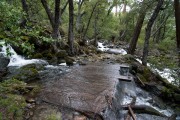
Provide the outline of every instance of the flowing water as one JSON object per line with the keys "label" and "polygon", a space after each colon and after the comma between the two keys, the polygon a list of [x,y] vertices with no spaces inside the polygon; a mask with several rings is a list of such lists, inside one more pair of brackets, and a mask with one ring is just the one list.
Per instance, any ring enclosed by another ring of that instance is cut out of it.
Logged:
{"label": "flowing water", "polygon": [[[77,111],[88,111],[95,114],[96,113],[102,115],[104,120],[123,120],[127,113],[127,110],[122,110],[121,107],[122,105],[126,105],[130,103],[134,97],[136,97],[136,101],[135,105],[144,105],[149,106],[167,116],[173,115],[173,110],[167,106],[157,97],[151,95],[147,92],[139,88],[135,85],[134,81],[130,82],[120,81],[117,79],[120,77],[119,72],[119,64],[111,64],[96,62],[98,63],[90,63],[85,66],[74,66],[70,68],[66,66],[62,67],[63,66],[50,66],[46,67],[46,70],[41,72],[41,73],[43,88],[38,97],[38,101],[44,101],[48,103],[51,103],[58,106],[62,106],[73,109]],[[136,114],[137,119],[144,120],[165,120],[168,118],[153,115],[143,114]],[[66,69],[66,73],[62,75],[62,69]]]}
{"label": "flowing water", "polygon": [[35,63],[48,64],[46,61],[38,59],[26,59],[23,57],[17,54],[14,50],[10,45],[4,46],[6,45],[3,45],[2,50],[0,53],[4,55],[4,56],[8,56],[9,53],[10,55],[9,54],[10,62],[8,65],[9,66],[15,66],[20,67],[28,64]]}
{"label": "flowing water", "polygon": [[[57,106],[61,106],[72,109],[76,111],[89,111],[95,114],[96,113],[102,115],[104,120],[120,120],[125,118],[123,117],[127,114],[127,110],[123,110],[121,107],[122,105],[126,105],[130,103],[135,96],[136,98],[136,105],[141,105],[141,104],[145,105],[150,106],[159,111],[167,116],[173,115],[173,111],[168,107],[160,100],[158,98],[151,95],[147,92],[137,87],[133,81],[129,82],[119,81],[118,78],[120,77],[119,72],[119,64],[108,64],[104,62],[98,62],[96,63],[90,63],[85,66],[75,66],[71,67],[65,66],[57,66],[47,65],[44,70],[39,72],[41,78],[40,82],[42,86],[42,89],[37,98],[40,104],[44,102],[50,103]],[[30,60],[26,60],[22,57],[17,54],[10,46],[3,46],[2,54],[6,55],[7,47],[13,55],[10,58],[11,62],[10,62],[9,66],[22,66],[27,64],[39,62],[43,62],[47,64],[45,61],[41,60],[34,59]],[[153,115],[143,114],[136,114],[137,120],[165,120],[168,118]]]}

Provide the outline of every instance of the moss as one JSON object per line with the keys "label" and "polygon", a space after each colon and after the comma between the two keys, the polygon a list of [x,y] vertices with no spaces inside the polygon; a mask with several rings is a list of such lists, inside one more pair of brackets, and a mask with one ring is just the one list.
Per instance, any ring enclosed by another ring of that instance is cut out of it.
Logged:
{"label": "moss", "polygon": [[16,79],[10,79],[3,81],[0,85],[0,94],[4,94],[15,93],[19,93],[21,91],[26,91],[27,92],[26,88],[25,90],[26,83],[25,83],[22,81],[20,81]]}
{"label": "moss", "polygon": [[39,76],[38,72],[36,68],[35,68],[24,67],[20,68],[19,72],[15,75],[12,77],[14,78],[22,81],[29,82],[29,81],[34,80],[39,78]]}
{"label": "moss", "polygon": [[37,53],[33,55],[33,58],[43,58],[43,55],[41,53]]}
{"label": "moss", "polygon": [[25,99],[21,96],[19,95],[7,94],[6,97],[1,97],[0,95],[0,110],[2,110],[1,113],[2,111],[2,116],[3,120],[6,120],[14,118],[14,119],[18,120],[22,120],[23,118],[24,109],[26,105]]}
{"label": "moss", "polygon": [[142,75],[145,79],[146,77],[146,81],[148,81],[148,82],[152,80],[151,77],[155,77],[153,76],[152,75],[150,69],[146,67],[144,67]]}
{"label": "moss", "polygon": [[173,92],[174,94],[173,90],[170,89],[166,87],[164,87],[162,91],[162,95],[163,97],[169,99],[167,98],[172,98]]}
{"label": "moss", "polygon": [[1,83],[0,84],[0,115],[0,120],[2,119],[4,120],[15,119],[19,120],[23,119],[24,107],[25,109],[26,103],[24,97],[20,95],[20,91],[26,91],[25,89],[26,83],[23,82],[16,79],[8,79],[10,80],[6,80]]}
{"label": "moss", "polygon": [[142,75],[138,73],[137,75],[142,81],[143,82],[147,82],[147,79]]}
{"label": "moss", "polygon": [[68,54],[67,53],[65,50],[60,50],[59,52],[54,55],[59,59],[65,59],[63,58],[67,57]]}
{"label": "moss", "polygon": [[67,65],[73,65],[73,62],[76,60],[72,57],[66,57],[65,60]]}

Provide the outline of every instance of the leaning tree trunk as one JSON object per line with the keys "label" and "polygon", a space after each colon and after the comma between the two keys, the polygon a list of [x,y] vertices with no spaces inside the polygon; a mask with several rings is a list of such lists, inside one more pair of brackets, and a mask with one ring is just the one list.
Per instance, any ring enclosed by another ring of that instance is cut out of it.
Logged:
{"label": "leaning tree trunk", "polygon": [[84,33],[83,38],[83,43],[85,44],[86,43],[86,39],[85,39],[89,26],[94,12],[98,4],[98,1],[97,1],[94,6],[92,10],[91,14],[88,21],[87,26]]}
{"label": "leaning tree trunk", "polygon": [[28,10],[28,6],[26,0],[21,0],[22,8],[25,13],[25,15],[22,20],[20,24],[20,27],[23,28],[26,26],[27,20],[29,20]]}
{"label": "leaning tree trunk", "polygon": [[53,29],[52,37],[55,39],[61,39],[60,32],[59,31],[60,17],[60,0],[55,0],[55,16],[54,20]]}
{"label": "leaning tree trunk", "polygon": [[41,2],[47,14],[51,25],[53,30],[52,34],[52,38],[56,40],[52,43],[53,48],[55,52],[58,52],[59,50],[57,46],[58,39],[61,39],[61,36],[59,31],[60,19],[60,0],[55,0],[55,4],[54,15],[54,17],[50,9],[46,0],[41,0]]}
{"label": "leaning tree trunk", "polygon": [[136,26],[134,30],[133,36],[130,42],[129,49],[128,50],[128,54],[132,54],[133,55],[135,51],[137,43],[141,30],[144,20],[146,13],[146,9],[148,8],[143,7],[144,5],[144,1],[140,10],[140,13],[137,21]]}
{"label": "leaning tree trunk", "polygon": [[158,14],[160,11],[163,4],[164,0],[159,0],[157,5],[151,17],[148,22],[146,29],[146,32],[144,44],[143,55],[142,60],[142,64],[146,66],[147,64],[147,59],[149,48],[149,41],[151,33],[151,29],[154,22],[158,15]]}
{"label": "leaning tree trunk", "polygon": [[84,0],[79,0],[78,5],[78,10],[76,22],[76,29],[79,34],[80,34],[81,30],[81,16],[82,18],[81,8],[84,2]]}
{"label": "leaning tree trunk", "polygon": [[178,0],[174,0],[174,4],[175,14],[176,28],[176,39],[177,45],[178,57],[179,61],[178,65],[180,68],[180,1]]}
{"label": "leaning tree trunk", "polygon": [[48,16],[50,23],[53,28],[54,25],[54,18],[52,13],[50,9],[46,0],[41,0],[41,2]]}
{"label": "leaning tree trunk", "polygon": [[73,0],[69,0],[69,28],[68,37],[69,49],[69,53],[70,55],[74,55],[73,41],[74,41],[73,27],[73,21],[74,17],[73,14],[74,16],[73,12],[74,12]]}

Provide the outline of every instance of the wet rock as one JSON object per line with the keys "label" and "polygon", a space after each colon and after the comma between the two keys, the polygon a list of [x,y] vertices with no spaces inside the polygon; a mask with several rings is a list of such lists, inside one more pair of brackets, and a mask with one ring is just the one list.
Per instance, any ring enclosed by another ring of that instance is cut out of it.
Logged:
{"label": "wet rock", "polygon": [[63,58],[67,57],[68,54],[67,53],[65,50],[61,50],[57,52],[55,56],[59,59],[65,59]]}
{"label": "wet rock", "polygon": [[10,61],[11,60],[7,57],[4,57],[1,53],[0,55],[0,82],[2,80],[2,76],[3,78],[7,73],[7,67]]}
{"label": "wet rock", "polygon": [[9,69],[10,73],[7,78],[14,78],[22,81],[29,82],[33,80],[37,80],[39,79],[39,75],[38,70],[40,70],[44,69],[44,66],[40,64],[33,64],[35,63],[27,65],[26,65],[20,68],[15,68],[13,67]]}
{"label": "wet rock", "polygon": [[0,55],[0,70],[5,70],[7,67],[10,61],[10,59],[9,58],[4,56],[1,54]]}
{"label": "wet rock", "polygon": [[67,65],[70,66],[74,64],[75,58],[71,57],[69,57],[69,56],[65,58],[66,62]]}
{"label": "wet rock", "polygon": [[31,98],[29,99],[27,99],[26,102],[29,103],[35,103],[35,99]]}
{"label": "wet rock", "polygon": [[174,95],[174,100],[179,103],[180,103],[180,94],[174,94],[173,97]]}
{"label": "wet rock", "polygon": [[31,109],[35,107],[35,104],[31,104],[29,103],[25,106],[29,109]]}
{"label": "wet rock", "polygon": [[74,120],[87,120],[87,117],[82,115],[76,115],[75,117],[74,115]]}

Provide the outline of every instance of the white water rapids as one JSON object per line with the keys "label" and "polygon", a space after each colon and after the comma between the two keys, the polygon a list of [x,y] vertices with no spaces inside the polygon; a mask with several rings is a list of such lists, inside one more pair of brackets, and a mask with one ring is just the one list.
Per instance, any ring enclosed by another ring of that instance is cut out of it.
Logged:
{"label": "white water rapids", "polygon": [[0,53],[4,55],[4,56],[8,56],[7,50],[11,55],[9,56],[10,60],[10,64],[9,62],[8,66],[15,66],[19,67],[29,64],[33,63],[37,63],[48,64],[45,60],[35,59],[26,59],[23,57],[17,54],[14,50],[10,45],[4,46],[6,45],[3,45],[2,50]]}

